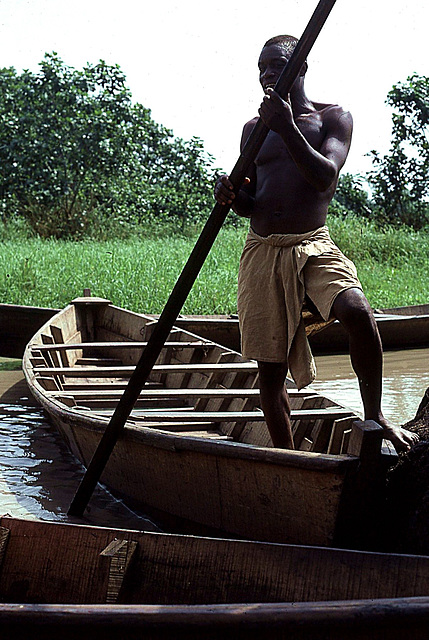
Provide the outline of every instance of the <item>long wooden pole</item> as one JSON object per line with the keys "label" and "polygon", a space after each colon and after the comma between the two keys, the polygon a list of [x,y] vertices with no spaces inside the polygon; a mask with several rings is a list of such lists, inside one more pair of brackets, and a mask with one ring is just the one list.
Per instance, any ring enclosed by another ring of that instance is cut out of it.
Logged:
{"label": "long wooden pole", "polygon": [[[70,506],[68,513],[75,516],[82,515],[127,420],[173,326],[215,240],[231,206],[216,204],[213,209],[189,258],[168,300],[155,328],[106,429]],[[276,83],[275,90],[281,97],[286,98],[327,18],[336,0],[320,0],[288,63]],[[230,175],[235,194],[239,190],[269,131],[268,127],[259,119],[255,125]]]}

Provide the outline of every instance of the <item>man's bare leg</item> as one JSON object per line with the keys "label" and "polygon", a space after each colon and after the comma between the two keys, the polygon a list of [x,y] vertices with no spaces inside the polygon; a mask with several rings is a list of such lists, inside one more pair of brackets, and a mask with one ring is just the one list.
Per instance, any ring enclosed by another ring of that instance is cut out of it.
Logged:
{"label": "man's bare leg", "polygon": [[261,405],[274,447],[289,449],[294,449],[290,417],[290,404],[288,395],[284,384],[288,368],[286,363],[276,363],[258,362]]}
{"label": "man's bare leg", "polygon": [[375,421],[383,427],[386,438],[391,440],[398,451],[408,450],[418,439],[417,435],[399,427],[394,427],[387,422],[383,415],[381,408],[383,359],[381,341],[376,323],[370,306],[361,289],[353,288],[340,293],[335,300],[332,309],[333,315],[339,320],[346,330],[349,336],[350,355],[353,368],[358,378],[364,409],[365,419]]}

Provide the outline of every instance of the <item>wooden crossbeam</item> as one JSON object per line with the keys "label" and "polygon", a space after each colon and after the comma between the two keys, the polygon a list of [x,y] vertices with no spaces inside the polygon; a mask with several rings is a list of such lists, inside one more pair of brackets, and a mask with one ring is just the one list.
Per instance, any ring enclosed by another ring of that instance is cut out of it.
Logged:
{"label": "wooden crossbeam", "polygon": [[[257,364],[252,362],[236,363],[179,364],[170,364],[154,365],[152,369],[154,373],[199,373],[203,374],[216,373],[257,372],[258,368]],[[128,377],[132,375],[135,369],[135,366],[121,366],[117,367],[43,367],[33,369],[35,374],[48,375],[61,375],[67,377],[96,377],[100,378],[109,377]]]}
{"label": "wooden crossbeam", "polygon": [[[110,379],[100,381],[94,380],[82,379],[82,381],[65,382],[62,387],[68,396],[76,391],[88,391],[92,390],[96,395],[99,391],[103,390],[123,392],[127,384],[126,380],[121,381]],[[146,382],[144,389],[160,389],[164,388],[161,382]],[[43,378],[42,376],[36,380],[53,380],[53,378],[47,377]],[[47,388],[45,383],[45,389]]]}
{"label": "wooden crossbeam", "polygon": [[[138,398],[149,399],[190,398],[250,398],[259,398],[259,389],[239,389],[205,388],[201,389],[195,388],[185,389],[156,389],[143,389]],[[104,389],[102,390],[82,390],[74,391],[71,395],[70,391],[50,392],[47,395],[58,397],[73,395],[78,400],[113,399],[111,400],[119,399],[122,395],[120,390],[114,391]]]}
{"label": "wooden crossbeam", "polygon": [[[252,398],[257,398],[259,395],[259,388],[250,389],[228,388],[229,389],[217,388],[164,388],[158,383],[147,384],[140,393],[139,398],[148,399],[156,398],[159,399],[175,397],[233,398],[237,397]],[[119,399],[127,383],[90,382],[84,383],[76,384],[71,383],[64,385],[64,391],[55,391],[55,386],[53,391],[46,394],[57,397],[73,395],[77,400],[88,399]],[[304,389],[300,390],[296,389],[288,389],[288,395],[292,398],[300,397],[305,398],[314,396],[313,392],[308,391]]]}
{"label": "wooden crossbeam", "polygon": [[[128,341],[110,342],[87,342],[60,344],[55,343],[47,345],[34,345],[33,349],[41,352],[45,352],[74,350],[91,349],[89,348],[100,349],[141,349],[147,347],[147,342]],[[165,341],[164,348],[201,348],[208,349],[219,348],[219,346],[212,343],[210,341],[206,342],[200,340],[196,341]]]}
{"label": "wooden crossbeam", "polygon": [[[205,412],[191,411],[184,409],[173,411],[170,409],[155,408],[157,409],[134,409],[131,414],[132,419],[146,420],[155,422],[159,420],[163,422],[173,421],[190,422],[196,421],[225,422],[242,422],[265,421],[263,412],[259,410],[239,412],[231,411],[222,412],[210,411]],[[336,408],[329,407],[325,409],[292,410],[291,415],[292,420],[298,419],[300,420],[333,419],[331,420],[353,415],[351,411],[340,407]],[[108,409],[99,411],[94,411],[94,414],[107,415],[111,413]]]}

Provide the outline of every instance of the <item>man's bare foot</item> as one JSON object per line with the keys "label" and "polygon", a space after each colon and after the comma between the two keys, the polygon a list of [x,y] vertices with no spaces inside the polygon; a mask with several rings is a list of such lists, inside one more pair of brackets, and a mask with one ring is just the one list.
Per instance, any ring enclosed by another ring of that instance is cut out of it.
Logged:
{"label": "man's bare foot", "polygon": [[391,441],[395,448],[398,453],[401,452],[407,451],[415,444],[419,441],[419,436],[415,433],[401,427],[394,427],[384,422],[381,425],[383,428],[385,438]]}

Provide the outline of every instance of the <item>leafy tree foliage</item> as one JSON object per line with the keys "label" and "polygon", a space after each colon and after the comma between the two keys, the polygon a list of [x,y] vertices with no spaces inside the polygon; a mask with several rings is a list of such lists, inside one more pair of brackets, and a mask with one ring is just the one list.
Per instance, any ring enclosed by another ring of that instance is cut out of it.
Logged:
{"label": "leafy tree foliage", "polygon": [[373,213],[372,204],[368,192],[364,189],[363,185],[365,181],[363,177],[359,175],[354,175],[347,173],[340,176],[334,199],[329,212],[339,215],[347,215],[349,212],[362,217],[372,217]]}
{"label": "leafy tree foliage", "polygon": [[427,225],[429,220],[429,77],[415,75],[409,77],[406,82],[395,85],[389,93],[386,101],[393,109],[393,122],[391,147],[389,153],[383,156],[375,151],[371,152],[374,168],[369,175],[369,180],[373,188],[373,197],[378,217],[390,223],[402,223],[420,229]]}
{"label": "leafy tree foliage", "polygon": [[212,206],[213,158],[204,152],[203,144],[197,137],[187,141],[173,137],[172,132],[153,120],[149,109],[140,104],[133,104],[124,74],[117,65],[111,66],[102,61],[79,70],[66,66],[55,53],[45,55],[36,74],[28,71],[18,74],[13,67],[0,69],[0,211],[4,221],[15,215],[24,217],[41,236],[79,237],[104,227],[111,228],[113,222],[140,222],[153,218],[171,218],[182,231],[189,221],[194,222],[208,213]]}

